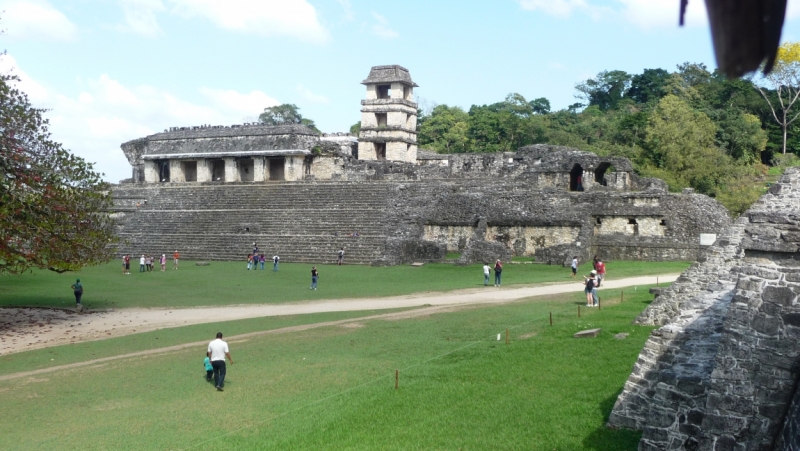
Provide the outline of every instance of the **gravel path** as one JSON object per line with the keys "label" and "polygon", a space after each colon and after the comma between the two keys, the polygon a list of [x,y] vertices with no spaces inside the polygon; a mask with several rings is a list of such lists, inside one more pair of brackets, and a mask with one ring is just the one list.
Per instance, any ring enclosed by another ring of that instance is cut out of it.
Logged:
{"label": "gravel path", "polygon": [[[582,291],[582,286],[577,280],[569,283],[504,288],[486,287],[448,292],[432,292],[393,297],[328,300],[283,304],[241,305],[220,307],[127,309],[96,313],[78,314],[70,310],[30,308],[0,308],[0,355],[4,355],[65,344],[103,339],[166,328],[268,316],[277,316],[326,312],[359,311],[402,308],[456,306],[510,302],[524,298]],[[667,274],[605,281],[603,289],[612,289],[633,286],[655,284],[657,279],[662,282],[673,282],[679,274]]]}

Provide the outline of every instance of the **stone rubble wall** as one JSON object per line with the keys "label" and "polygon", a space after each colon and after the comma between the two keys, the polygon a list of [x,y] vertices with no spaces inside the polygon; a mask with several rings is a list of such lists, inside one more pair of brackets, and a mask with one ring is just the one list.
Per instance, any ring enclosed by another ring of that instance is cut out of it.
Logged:
{"label": "stone rubble wall", "polygon": [[800,170],[792,169],[707,250],[702,257],[668,288],[662,290],[653,303],[637,320],[640,324],[664,325],[651,334],[609,417],[609,426],[643,430],[638,450],[797,450],[797,427],[800,422],[797,388],[800,377],[800,264],[797,259],[800,237]]}

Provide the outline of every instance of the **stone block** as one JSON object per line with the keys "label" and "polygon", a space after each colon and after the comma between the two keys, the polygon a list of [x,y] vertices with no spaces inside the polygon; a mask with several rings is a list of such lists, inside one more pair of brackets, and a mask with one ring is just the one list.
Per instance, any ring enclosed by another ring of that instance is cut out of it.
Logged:
{"label": "stone block", "polygon": [[703,423],[701,427],[708,432],[714,431],[712,432],[719,434],[736,434],[745,429],[748,424],[748,420],[745,418],[729,415],[707,414],[704,419]]}
{"label": "stone block", "polygon": [[573,335],[574,338],[594,338],[598,336],[601,331],[601,328],[594,328],[596,329],[591,329],[585,330],[578,332]]}
{"label": "stone block", "polygon": [[788,287],[766,286],[761,295],[762,299],[766,302],[770,302],[785,306],[791,306],[796,296],[792,290]]}

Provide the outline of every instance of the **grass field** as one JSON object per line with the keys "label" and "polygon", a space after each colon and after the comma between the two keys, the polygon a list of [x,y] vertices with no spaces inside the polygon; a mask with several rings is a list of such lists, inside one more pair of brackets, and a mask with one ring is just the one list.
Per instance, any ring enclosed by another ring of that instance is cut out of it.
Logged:
{"label": "grass field", "polygon": [[[80,272],[60,274],[38,270],[19,276],[0,276],[0,306],[28,306],[73,307],[74,299],[70,286],[78,276],[84,286],[83,304],[94,309],[167,306],[176,307],[290,302],[307,300],[389,296],[431,291],[445,291],[483,286],[482,264],[463,267],[447,264],[429,264],[422,267],[401,266],[387,267],[318,265],[320,276],[318,291],[309,291],[311,264],[281,264],[279,272],[273,272],[269,264],[265,270],[247,271],[245,262],[214,262],[209,266],[197,266],[192,262],[184,261],[178,270],[156,271],[149,273],[137,273],[138,265],[132,268],[132,275],[122,275],[120,265],[113,263],[84,269]],[[506,264],[502,276],[503,285],[527,284],[569,281],[570,269],[552,265],[524,264]],[[682,272],[689,264],[685,262],[668,262],[664,263],[619,261],[607,263],[608,280],[624,277]],[[588,274],[591,266],[584,264],[579,269],[579,274]]]}
{"label": "grass field", "polygon": [[[0,400],[6,409],[0,449],[39,450],[151,450],[372,449],[553,450],[636,450],[640,433],[605,429],[604,422],[651,329],[630,324],[651,299],[646,287],[626,290],[623,303],[618,290],[600,290],[604,309],[576,310],[586,301],[578,288],[574,294],[532,299],[505,305],[475,306],[456,311],[400,320],[362,319],[377,311],[334,313],[256,319],[170,329],[2,356],[1,375],[112,356],[123,358],[99,364],[0,381]],[[427,265],[421,268],[399,267],[320,266],[320,291],[308,291],[308,265],[282,265],[280,273],[247,271],[239,263],[213,263],[210,268],[184,264],[180,270],[122,276],[113,265],[85,269],[79,276],[87,285],[86,301],[106,306],[208,305],[403,294],[418,291],[439,291],[483,285],[480,266]],[[58,305],[64,298],[71,304],[69,284],[76,277],[38,271],[19,277],[3,277],[0,304]],[[229,367],[224,393],[205,382],[202,366],[206,343],[217,329],[225,331],[236,364]],[[504,285],[568,281],[569,269],[540,265],[509,265],[503,275]],[[614,262],[609,271],[612,278],[682,271],[687,263]],[[237,334],[350,318],[349,324],[236,339]],[[127,353],[176,345],[201,341],[196,348],[157,352],[143,357],[123,357]],[[574,332],[595,326],[604,329],[597,339],[573,339]],[[164,296],[125,296],[136,288]],[[618,332],[631,334],[624,340],[612,338]],[[395,370],[399,370],[399,389],[395,389]],[[510,344],[505,344],[505,329],[509,330]],[[230,295],[234,285],[242,291]]]}

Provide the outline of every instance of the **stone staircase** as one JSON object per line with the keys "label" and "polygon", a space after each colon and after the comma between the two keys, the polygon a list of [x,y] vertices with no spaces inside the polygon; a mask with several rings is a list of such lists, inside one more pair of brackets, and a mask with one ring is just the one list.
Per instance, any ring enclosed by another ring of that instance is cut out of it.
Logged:
{"label": "stone staircase", "polygon": [[[121,240],[117,248],[120,254],[171,254],[177,249],[183,258],[194,260],[245,260],[254,241],[270,260],[276,252],[286,262],[335,263],[338,250],[344,245],[346,263],[368,264],[381,258],[386,238],[386,208],[392,193],[392,185],[384,182],[284,182],[278,183],[207,185],[124,185],[114,189],[115,211],[118,219],[117,234]],[[350,237],[357,230],[359,237]]]}

